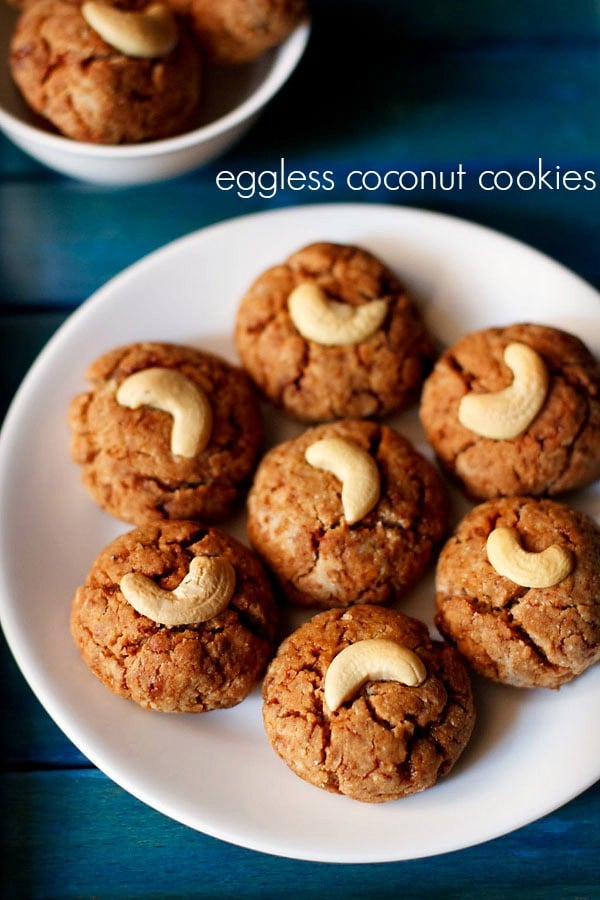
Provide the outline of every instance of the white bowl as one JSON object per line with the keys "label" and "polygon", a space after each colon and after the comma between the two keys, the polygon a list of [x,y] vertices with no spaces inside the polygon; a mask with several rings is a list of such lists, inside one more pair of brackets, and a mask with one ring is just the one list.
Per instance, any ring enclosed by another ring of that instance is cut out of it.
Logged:
{"label": "white bowl", "polygon": [[281,45],[265,54],[256,62],[242,66],[211,68],[205,72],[205,94],[197,128],[175,137],[137,144],[112,146],[83,143],[58,135],[28,108],[12,80],[8,64],[8,49],[17,13],[4,3],[0,7],[0,129],[18,146],[32,157],[61,173],[90,182],[113,185],[132,185],[158,181],[179,175],[212,161],[227,150],[250,128],[265,105],[282,86],[298,64],[308,41],[309,23],[301,24]]}

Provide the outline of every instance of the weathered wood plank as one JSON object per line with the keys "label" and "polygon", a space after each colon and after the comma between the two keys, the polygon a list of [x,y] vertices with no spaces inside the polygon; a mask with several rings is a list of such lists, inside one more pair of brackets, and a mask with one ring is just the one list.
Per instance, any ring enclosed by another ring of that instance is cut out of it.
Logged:
{"label": "weathered wood plank", "polygon": [[[120,204],[128,204],[128,193],[83,195],[65,183],[60,191],[54,186],[18,189],[13,196],[15,206],[22,208],[30,199],[42,209],[36,225],[38,240],[32,245],[27,224],[19,222],[18,213],[12,216],[13,226],[0,235],[0,304],[22,307],[46,305],[50,307],[76,306],[115,275],[150,252],[189,232],[238,215],[306,202],[382,202],[437,210],[484,224],[526,241],[562,262],[596,285],[600,284],[600,259],[597,252],[598,194],[568,193],[526,193],[516,190],[486,194],[471,184],[461,191],[444,194],[428,189],[399,194],[384,191],[354,193],[341,188],[327,195],[318,194],[300,199],[286,191],[272,200],[215,197],[216,189],[202,181],[183,179],[173,183],[167,194],[164,188],[146,188],[137,193],[133,209],[124,217],[119,211]],[[13,192],[11,186],[0,185],[0,202]],[[397,164],[397,160],[386,163],[376,161],[366,164],[370,169]],[[154,222],[154,209],[161,209],[161,224]],[[477,173],[477,165],[466,163],[467,171]],[[343,162],[341,178],[352,163]],[[230,161],[226,164],[239,173],[237,165]]]}
{"label": "weathered wood plank", "polygon": [[[594,171],[600,183],[600,118],[597,114],[597,99],[600,94],[600,49],[541,48],[533,52],[519,47],[489,51],[439,52],[413,47],[400,60],[368,44],[357,67],[355,49],[325,33],[317,35],[301,67],[246,139],[218,163],[175,181],[131,189],[105,189],[59,177],[6,179],[0,185],[0,304],[75,305],[127,265],[174,238],[224,218],[296,203],[343,201],[376,201],[416,205],[464,215],[529,237],[540,248],[568,261],[585,277],[597,282],[600,266],[592,234],[600,213],[599,190],[534,189],[484,192],[476,181],[484,169],[536,169],[540,158],[547,169]],[[225,193],[216,186],[215,177],[222,170],[259,172],[276,168],[283,156],[289,168],[333,172],[335,189],[297,192],[285,187],[269,198]],[[453,171],[461,163],[468,172],[463,191],[443,192],[440,187],[400,191],[351,191],[344,180],[351,169]],[[324,52],[331,58],[328,91],[322,90]]]}
{"label": "weathered wood plank", "polygon": [[429,0],[425,3],[416,3],[409,0],[371,0],[367,8],[354,0],[321,0],[313,5],[315,18],[333,19],[340,23],[346,22],[346,30],[378,38],[380,46],[403,34],[406,40],[457,42],[487,42],[495,40],[528,41],[557,40],[561,42],[588,39],[600,35],[600,24],[596,2],[592,0],[576,0],[572,4],[560,1],[524,0],[518,3],[507,3],[500,0],[463,0],[459,3],[442,0]]}
{"label": "weathered wood plank", "polygon": [[149,809],[94,771],[17,774],[5,777],[3,836],[5,878],[3,896],[124,898],[193,897],[228,898],[328,897],[349,900],[356,898],[434,897],[501,900],[512,894],[537,900],[596,897],[600,876],[598,817],[600,784],[554,814],[502,838],[455,853],[428,859],[368,866],[315,864],[272,857],[229,845],[190,830]]}
{"label": "weathered wood plank", "polygon": [[61,310],[11,312],[0,312],[0,423],[13,396],[34,359],[54,332],[64,320],[68,313]]}
{"label": "weathered wood plank", "polygon": [[9,771],[54,767],[60,768],[89,766],[87,759],[66,737],[42,707],[22,676],[3,638],[0,634],[0,679],[4,687],[2,706],[3,727],[0,731],[0,758],[2,770]]}

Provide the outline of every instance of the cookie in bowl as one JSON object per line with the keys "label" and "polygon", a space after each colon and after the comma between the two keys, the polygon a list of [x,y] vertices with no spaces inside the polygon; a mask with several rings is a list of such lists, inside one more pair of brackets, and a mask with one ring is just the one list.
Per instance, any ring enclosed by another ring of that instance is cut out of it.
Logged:
{"label": "cookie in bowl", "polygon": [[72,459],[81,466],[83,486],[101,507],[122,521],[138,524],[165,519],[195,518],[207,522],[221,521],[230,514],[246,493],[261,446],[263,433],[260,406],[252,385],[245,372],[218,357],[188,346],[142,341],[111,350],[92,363],[85,374],[92,387],[72,400],[68,410]]}
{"label": "cookie in bowl", "polygon": [[477,673],[492,680],[522,688],[558,688],[582,673],[600,659],[600,530],[592,518],[553,500],[524,497],[491,499],[469,511],[440,553],[436,574],[436,624],[442,634],[453,643]]}
{"label": "cookie in bowl", "polygon": [[199,105],[201,93],[201,67],[200,52],[185,26],[161,0],[146,5],[135,0],[119,4],[104,0],[32,0],[24,8],[16,23],[10,46],[10,67],[13,79],[29,106],[65,136],[81,142],[116,145],[159,139],[179,134],[191,126]]}
{"label": "cookie in bowl", "polygon": [[201,712],[234,706],[244,700],[255,686],[273,652],[277,610],[267,575],[255,555],[240,543],[215,528],[204,528],[193,522],[171,521],[136,529],[118,537],[97,556],[83,585],[75,593],[71,613],[71,634],[88,667],[111,691],[148,709],[169,712]]}
{"label": "cookie in bowl", "polygon": [[307,246],[259,276],[243,297],[237,313],[235,338],[240,360],[266,398],[291,416],[310,423],[343,418],[379,417],[403,408],[415,401],[436,352],[419,312],[394,274],[372,254],[358,247],[329,243],[317,243]]}
{"label": "cookie in bowl", "polygon": [[425,573],[433,552],[446,532],[448,517],[447,493],[435,469],[404,437],[386,425],[363,420],[346,420],[310,428],[298,437],[275,446],[260,461],[248,499],[247,531],[250,541],[277,579],[288,601],[303,607],[343,607],[358,603],[382,604],[397,600]]}
{"label": "cookie in bowl", "polygon": [[329,610],[316,616],[285,639],[269,666],[263,684],[263,717],[265,729],[273,748],[295,774],[317,787],[365,802],[393,801],[432,787],[440,777],[448,774],[468,743],[476,718],[469,676],[458,652],[445,642],[431,640],[425,624],[388,608],[360,605],[348,610]]}
{"label": "cookie in bowl", "polygon": [[216,64],[233,65],[254,61],[268,50],[284,41],[307,16],[307,5],[305,0],[167,0],[176,13],[186,16],[207,59]]}
{"label": "cookie in bowl", "polygon": [[428,439],[446,472],[475,500],[515,495],[554,495],[587,485],[600,476],[600,366],[580,339],[559,329],[537,324],[517,324],[506,327],[492,328],[466,335],[441,356],[423,388],[420,415]]}

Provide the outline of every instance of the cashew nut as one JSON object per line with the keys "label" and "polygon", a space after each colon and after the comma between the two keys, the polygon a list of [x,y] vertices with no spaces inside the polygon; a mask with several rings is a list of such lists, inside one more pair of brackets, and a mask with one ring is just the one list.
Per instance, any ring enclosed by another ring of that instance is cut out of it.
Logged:
{"label": "cashew nut", "polygon": [[305,459],[313,467],[322,469],[336,476],[342,483],[341,499],[344,515],[348,524],[352,525],[364,517],[377,504],[380,494],[380,482],[379,471],[375,462],[369,453],[349,441],[339,438],[326,438],[314,442],[305,450]]}
{"label": "cashew nut", "polygon": [[330,710],[334,711],[359,691],[363,684],[369,681],[397,681],[408,686],[418,686],[424,682],[427,676],[427,671],[421,658],[410,649],[389,639],[378,638],[359,641],[346,647],[333,659],[326,672],[324,683],[325,701]]}
{"label": "cashew nut", "polygon": [[118,404],[134,409],[147,405],[171,414],[173,418],[171,437],[171,452],[175,455],[191,458],[202,451],[208,442],[212,427],[212,413],[210,405],[203,391],[186,376],[176,370],[160,367],[153,367],[136,372],[124,380],[117,392],[116,397]]}
{"label": "cashew nut", "polygon": [[535,418],[544,404],[549,382],[548,372],[543,360],[538,353],[526,344],[514,342],[508,345],[504,352],[504,361],[513,373],[513,381],[508,387],[493,393],[469,393],[461,399],[458,412],[458,419],[464,427],[481,436],[498,440],[512,439],[524,432]]}
{"label": "cashew nut", "polygon": [[329,299],[323,290],[314,282],[302,282],[291,293],[288,298],[288,308],[290,316],[296,328],[304,338],[326,346],[342,346],[360,343],[368,338],[380,327],[387,313],[387,301],[383,299],[375,299],[358,306],[354,306]]}
{"label": "cashew nut", "polygon": [[177,44],[178,36],[176,23],[172,11],[166,4],[161,2],[151,3],[146,9],[139,11],[129,11],[94,0],[86,0],[81,7],[82,15],[89,26],[105,41],[121,53],[129,57],[148,58],[163,56],[169,54]]}
{"label": "cashew nut", "polygon": [[538,553],[526,551],[521,547],[517,530],[506,527],[500,527],[493,530],[488,537],[486,547],[489,562],[497,572],[520,586],[532,588],[545,588],[558,584],[573,570],[573,560],[569,551],[555,543]]}
{"label": "cashew nut", "polygon": [[126,574],[121,580],[119,586],[124,597],[136,611],[158,623],[169,627],[196,624],[208,621],[226,608],[233,593],[235,584],[235,570],[229,561],[224,557],[201,556],[192,558],[188,573],[173,591],[164,590],[148,577],[136,572]]}

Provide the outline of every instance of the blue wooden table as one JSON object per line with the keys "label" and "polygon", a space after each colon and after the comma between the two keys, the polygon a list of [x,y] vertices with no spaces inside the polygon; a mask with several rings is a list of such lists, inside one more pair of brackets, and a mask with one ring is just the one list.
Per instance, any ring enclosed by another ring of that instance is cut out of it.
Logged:
{"label": "blue wooden table", "polygon": [[[127,189],[100,188],[76,182],[47,171],[0,137],[0,412],[2,416],[33,358],[73,309],[114,274],[152,250],[185,233],[243,213],[308,202],[350,201],[401,204],[440,210],[497,228],[546,251],[600,288],[600,188],[571,190],[541,184],[527,189],[505,186],[525,170],[595,172],[600,183],[600,7],[596,0],[526,0],[513,4],[492,0],[410,2],[406,0],[315,0],[313,37],[301,66],[247,137],[223,159],[205,169],[167,183]],[[569,898],[600,898],[600,785],[596,785],[554,813],[507,836],[451,854],[400,863],[339,866],[288,860],[234,847],[185,828],[141,804],[107,779],[66,739],[37,702],[3,643],[0,649],[2,776],[2,897],[320,897]],[[214,181],[219,170],[267,170],[284,157],[291,168],[334,171],[336,189],[307,196],[284,189],[269,199],[219,192]],[[352,169],[453,171],[460,164],[474,176],[459,189],[351,190],[344,181]],[[495,190],[485,190],[477,179],[484,171],[505,172]]]}

